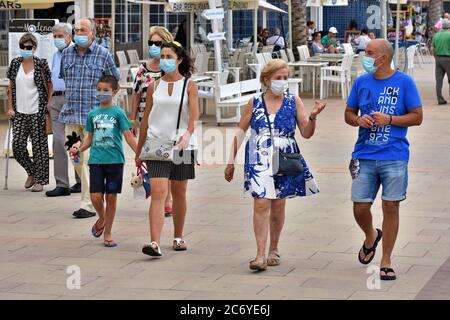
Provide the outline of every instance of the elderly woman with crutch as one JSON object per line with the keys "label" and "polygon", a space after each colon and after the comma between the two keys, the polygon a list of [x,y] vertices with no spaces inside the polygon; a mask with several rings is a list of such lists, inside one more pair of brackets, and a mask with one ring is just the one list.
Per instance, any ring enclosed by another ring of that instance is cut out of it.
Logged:
{"label": "elderly woman with crutch", "polygon": [[[51,73],[47,61],[34,56],[37,45],[37,39],[30,33],[26,33],[21,38],[19,42],[20,52],[20,57],[13,59],[10,64],[7,75],[7,77],[10,81],[8,89],[8,109],[7,113],[12,125],[13,140],[12,143],[13,154],[18,163],[24,168],[28,175],[24,187],[27,189],[31,188],[31,192],[42,192],[43,186],[49,183],[49,158],[48,143],[46,131],[45,114],[50,104],[52,90]],[[27,148],[27,141],[31,137],[32,147],[33,159],[30,158]]]}

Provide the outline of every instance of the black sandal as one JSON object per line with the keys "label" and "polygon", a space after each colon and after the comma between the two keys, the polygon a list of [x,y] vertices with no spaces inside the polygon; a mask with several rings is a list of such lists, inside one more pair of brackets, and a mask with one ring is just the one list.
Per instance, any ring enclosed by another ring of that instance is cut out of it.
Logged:
{"label": "black sandal", "polygon": [[[377,246],[382,237],[382,232],[380,229],[376,229],[378,234],[373,245],[373,247],[369,248],[369,249],[365,247],[365,243],[363,241],[363,244],[362,249],[364,254],[364,258],[361,258],[360,251],[361,253],[361,249],[358,253],[358,259],[360,263],[366,265],[370,263],[373,259],[374,258]],[[369,260],[365,262],[365,258],[372,252],[373,252],[373,254]]]}
{"label": "black sandal", "polygon": [[[380,278],[381,280],[390,281],[395,280],[397,279],[395,273],[395,271],[391,268],[383,267],[385,268],[380,268],[380,272],[384,272],[385,274],[386,275],[381,275],[380,273]],[[388,275],[388,273],[394,273],[394,275],[393,276]]]}

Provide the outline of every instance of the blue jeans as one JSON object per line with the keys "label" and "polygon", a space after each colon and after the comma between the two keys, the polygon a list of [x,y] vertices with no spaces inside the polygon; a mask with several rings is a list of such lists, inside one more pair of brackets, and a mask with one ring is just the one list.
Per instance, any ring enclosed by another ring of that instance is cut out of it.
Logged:
{"label": "blue jeans", "polygon": [[352,202],[374,202],[381,184],[382,186],[382,200],[389,201],[401,201],[406,199],[406,194],[408,182],[408,161],[402,161],[398,160],[394,161],[388,160],[369,160],[359,159],[360,169],[359,175],[352,181]]}

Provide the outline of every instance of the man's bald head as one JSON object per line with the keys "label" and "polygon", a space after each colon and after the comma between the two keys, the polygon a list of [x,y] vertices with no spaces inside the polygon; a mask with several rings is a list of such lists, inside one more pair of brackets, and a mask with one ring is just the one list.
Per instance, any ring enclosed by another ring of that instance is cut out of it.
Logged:
{"label": "man's bald head", "polygon": [[385,65],[390,67],[394,55],[394,51],[390,42],[385,39],[374,39],[367,44],[366,51],[366,56],[369,56],[373,58],[377,59],[382,56],[384,56],[385,57],[384,62],[379,65]]}

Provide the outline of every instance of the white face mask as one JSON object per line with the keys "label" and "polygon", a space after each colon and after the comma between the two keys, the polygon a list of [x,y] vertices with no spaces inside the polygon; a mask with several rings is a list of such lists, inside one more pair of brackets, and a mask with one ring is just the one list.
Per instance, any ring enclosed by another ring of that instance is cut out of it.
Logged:
{"label": "white face mask", "polygon": [[270,89],[274,95],[275,94],[277,96],[281,96],[288,88],[288,81],[286,80],[272,80]]}

